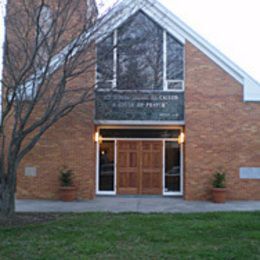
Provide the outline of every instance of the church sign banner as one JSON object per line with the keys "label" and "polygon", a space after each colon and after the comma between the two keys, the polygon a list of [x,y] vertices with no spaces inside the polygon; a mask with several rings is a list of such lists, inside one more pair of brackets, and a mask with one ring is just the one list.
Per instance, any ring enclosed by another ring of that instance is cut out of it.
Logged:
{"label": "church sign banner", "polygon": [[95,108],[96,106],[95,115],[95,121],[104,120],[123,121],[127,120],[133,121],[137,120],[138,121],[142,120],[149,121],[184,121],[184,92],[156,91],[112,91],[102,91],[98,90],[95,94]]}

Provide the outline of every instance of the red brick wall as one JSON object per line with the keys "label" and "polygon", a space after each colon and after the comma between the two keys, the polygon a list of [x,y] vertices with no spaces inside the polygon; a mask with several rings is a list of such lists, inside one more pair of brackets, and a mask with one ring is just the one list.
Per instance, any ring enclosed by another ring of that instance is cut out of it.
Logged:
{"label": "red brick wall", "polygon": [[217,167],[222,166],[228,171],[227,178],[228,199],[260,199],[260,180],[241,180],[239,176],[239,167],[260,167],[260,103],[247,103],[243,102],[243,87],[234,79],[200,51],[191,44],[187,42],[186,47],[186,88],[185,93],[186,115],[185,174],[185,198],[189,200],[199,200],[210,199],[211,193],[211,189],[212,173]]}
{"label": "red brick wall", "polygon": [[[243,103],[243,89],[241,85],[195,47],[187,42],[186,49],[186,89],[185,93],[186,105],[186,124],[185,129],[186,133],[185,154],[185,199],[192,200],[201,200],[210,199],[212,174],[217,167],[222,166],[228,171],[227,179],[228,199],[260,199],[260,180],[240,180],[239,175],[239,167],[260,167],[260,103]],[[24,198],[58,199],[58,192],[59,184],[58,180],[59,170],[65,164],[75,172],[75,181],[78,191],[78,199],[92,199],[95,195],[95,147],[93,139],[94,134],[93,115],[93,105],[89,103],[89,107],[83,106],[61,121],[46,133],[40,142],[22,162],[18,176],[17,197]],[[37,177],[24,177],[24,166],[37,166]]]}
{"label": "red brick wall", "polygon": [[[90,102],[78,108],[69,115],[61,120],[46,132],[43,136],[40,141],[28,155],[24,158],[19,167],[17,179],[17,190],[16,194],[17,198],[44,199],[58,199],[59,195],[59,171],[64,165],[73,170],[75,178],[74,182],[77,189],[77,195],[78,199],[86,199],[93,198],[94,194],[95,176],[95,148],[94,141],[93,106],[93,102]],[[58,46],[57,50],[62,48],[78,35],[85,21],[87,9],[86,0],[79,0],[72,2],[70,7],[75,11],[68,17],[69,22]],[[94,66],[90,66],[84,74],[79,78],[71,82],[71,86],[91,88],[93,87],[95,77]],[[22,1],[12,0],[8,1],[8,16],[13,22],[23,20],[24,6],[21,5]],[[37,177],[32,177],[25,176],[25,166],[37,167]],[[19,42],[10,27],[14,25],[7,19],[7,31],[11,41]],[[52,8],[56,10],[57,5],[56,1],[49,0],[45,2]],[[33,1],[29,6],[32,12],[38,8],[38,1]],[[86,60],[89,60],[90,55],[95,55],[94,49],[88,48],[87,56]],[[35,27],[33,23],[31,26],[32,34],[28,36],[28,42],[29,44],[35,30]],[[33,115],[36,116],[39,111],[39,106]],[[96,17],[96,6],[92,10]],[[21,54],[21,60],[23,60],[23,54]],[[63,17],[59,17],[61,22]],[[12,16],[15,12],[16,16]],[[91,62],[94,61],[94,56]]]}
{"label": "red brick wall", "polygon": [[[88,199],[93,198],[94,194],[95,176],[95,156],[94,133],[94,126],[92,122],[93,114],[93,104],[89,103],[88,105],[83,105],[52,127],[42,138],[33,150],[26,157],[22,162],[19,169],[17,187],[17,198],[59,199],[59,171],[64,165],[73,170],[74,174],[74,182],[77,189],[77,195],[78,199]],[[26,166],[32,166],[37,168],[37,177],[26,177],[24,170]]]}
{"label": "red brick wall", "polygon": [[[65,166],[73,171],[74,175],[74,183],[77,189],[77,199],[92,199],[95,193],[95,145],[94,141],[95,127],[93,122],[94,114],[94,110],[93,93],[95,81],[95,68],[90,62],[91,66],[82,74],[68,83],[69,84],[67,88],[82,87],[89,89],[89,98],[87,102],[79,106],[69,114],[60,120],[47,131],[33,149],[22,161],[19,167],[17,182],[17,198],[32,199],[59,199],[59,176],[61,168]],[[25,176],[25,167],[36,167],[37,171],[37,177]],[[95,57],[94,48],[90,47],[86,51],[86,59],[95,62]],[[41,111],[41,103],[35,110],[34,116],[37,117],[37,113]],[[70,98],[76,98],[74,94]]]}

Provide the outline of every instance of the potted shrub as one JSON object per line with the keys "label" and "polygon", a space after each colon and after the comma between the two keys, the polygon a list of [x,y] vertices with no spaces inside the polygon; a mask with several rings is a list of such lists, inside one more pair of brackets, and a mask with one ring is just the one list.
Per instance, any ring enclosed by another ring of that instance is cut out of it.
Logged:
{"label": "potted shrub", "polygon": [[72,201],[76,200],[76,189],[73,183],[73,171],[64,167],[60,170],[60,177],[59,175],[60,185],[60,190],[59,188],[60,194],[60,199],[63,201]]}
{"label": "potted shrub", "polygon": [[226,187],[225,183],[226,173],[223,169],[218,169],[214,174],[214,178],[212,184],[213,185],[212,194],[213,202],[218,203],[225,203],[226,199]]}

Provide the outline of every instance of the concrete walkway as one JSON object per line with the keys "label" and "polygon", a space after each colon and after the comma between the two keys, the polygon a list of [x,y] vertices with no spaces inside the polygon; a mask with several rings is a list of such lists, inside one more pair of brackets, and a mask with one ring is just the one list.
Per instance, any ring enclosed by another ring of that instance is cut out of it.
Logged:
{"label": "concrete walkway", "polygon": [[198,202],[184,201],[183,199],[175,198],[153,197],[98,197],[92,201],[65,202],[57,201],[29,200],[16,200],[16,211],[19,212],[113,212],[117,213],[121,212],[158,213],[180,213],[203,212],[239,211],[260,211],[260,201],[230,201],[223,204],[217,204],[210,202],[204,202],[200,201]]}

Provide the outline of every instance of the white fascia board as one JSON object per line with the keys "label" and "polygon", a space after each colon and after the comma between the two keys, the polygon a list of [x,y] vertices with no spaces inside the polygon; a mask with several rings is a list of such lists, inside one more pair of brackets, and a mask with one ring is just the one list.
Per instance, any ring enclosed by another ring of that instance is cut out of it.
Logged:
{"label": "white fascia board", "polygon": [[155,12],[151,5],[147,5],[140,9],[144,12],[144,13],[150,17],[164,29],[170,34],[176,38],[177,40],[183,44],[185,44],[185,38],[182,34],[178,27],[173,24],[169,23],[169,20],[161,13]]}
{"label": "white fascia board", "polygon": [[246,77],[244,83],[244,101],[247,102],[260,102],[260,85],[252,79],[248,77]]}

